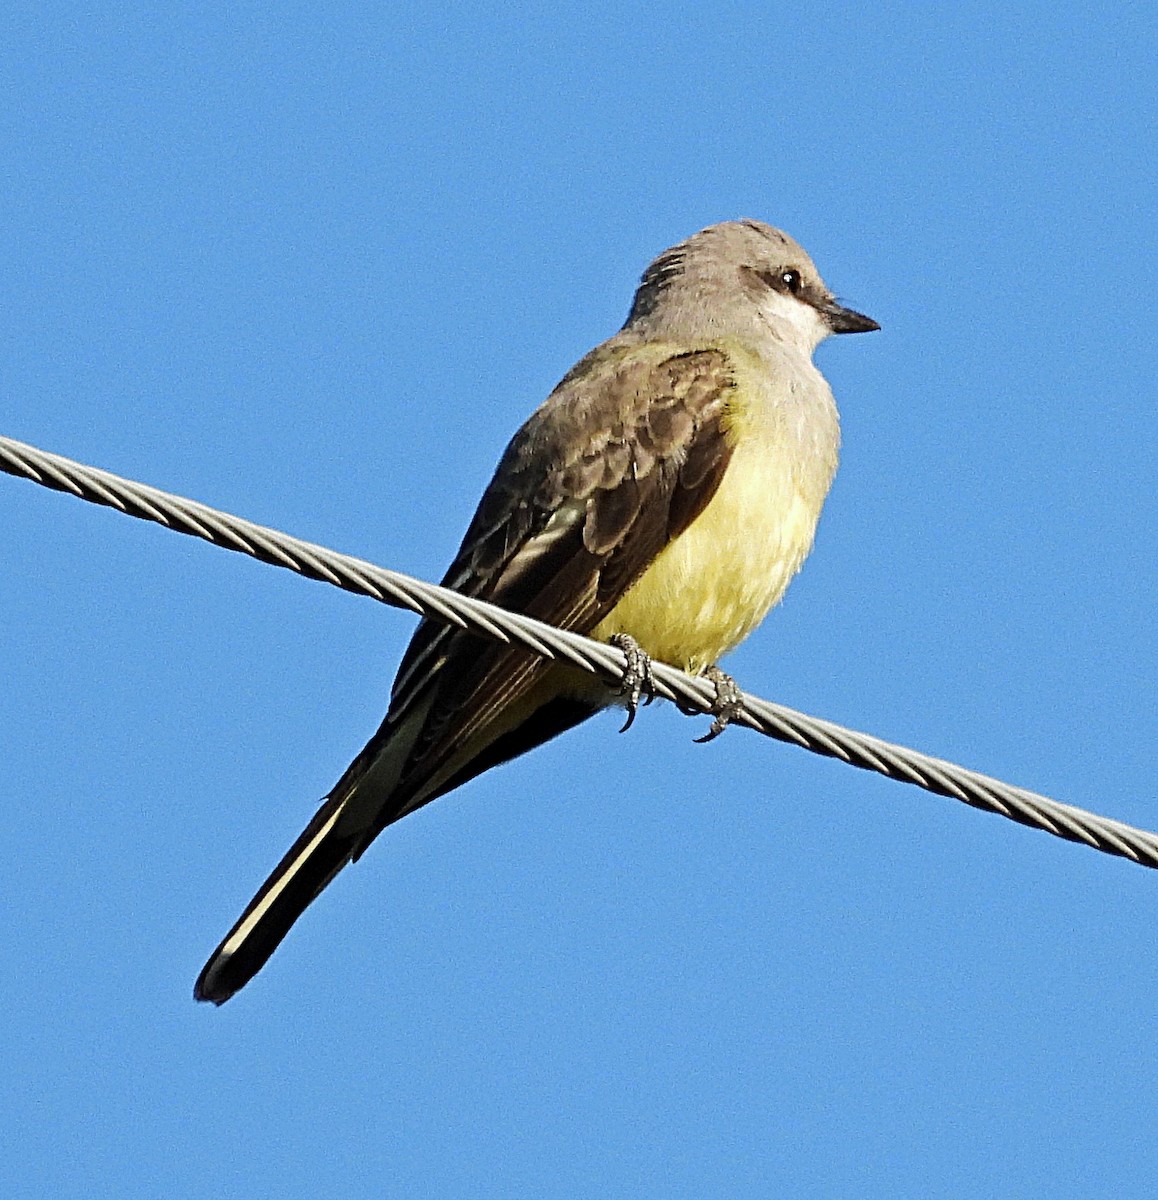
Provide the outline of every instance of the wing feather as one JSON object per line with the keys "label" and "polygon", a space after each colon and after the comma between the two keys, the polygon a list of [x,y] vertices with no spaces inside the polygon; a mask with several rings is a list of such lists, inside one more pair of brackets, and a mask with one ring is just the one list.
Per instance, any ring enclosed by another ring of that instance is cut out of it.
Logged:
{"label": "wing feather", "polygon": [[[676,354],[654,345],[617,347],[614,339],[574,369],[512,440],[443,581],[456,590],[585,634],[604,618],[668,542],[685,530],[714,495],[732,452],[725,420],[734,382],[729,355],[717,346]],[[486,741],[487,732],[553,668],[548,660],[425,620],[404,654],[385,722],[335,790],[353,782],[416,702],[434,696],[422,729],[411,748],[398,791],[365,843],[398,817],[432,797],[421,790],[465,744]]]}

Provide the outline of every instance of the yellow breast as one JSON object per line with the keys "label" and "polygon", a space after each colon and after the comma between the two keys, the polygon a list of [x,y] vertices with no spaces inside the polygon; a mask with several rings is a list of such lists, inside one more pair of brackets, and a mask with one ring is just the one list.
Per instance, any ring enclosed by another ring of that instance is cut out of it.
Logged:
{"label": "yellow breast", "polygon": [[819,515],[835,470],[839,433],[830,389],[808,360],[806,374],[793,362],[791,371],[769,371],[767,361],[737,355],[737,386],[729,404],[727,431],[735,446],[731,460],[714,498],[687,530],[666,548],[592,634],[603,640],[617,633],[630,633],[651,656],[694,673],[715,662],[749,635],[781,596],[811,548]]}

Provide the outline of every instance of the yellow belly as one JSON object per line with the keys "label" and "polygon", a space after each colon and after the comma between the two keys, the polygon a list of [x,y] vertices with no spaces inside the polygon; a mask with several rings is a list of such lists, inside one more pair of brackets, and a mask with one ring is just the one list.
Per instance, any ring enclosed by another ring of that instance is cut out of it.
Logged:
{"label": "yellow belly", "polygon": [[835,450],[812,463],[800,458],[813,448],[785,435],[778,420],[763,427],[745,429],[714,498],[688,529],[666,548],[592,634],[602,641],[619,632],[631,634],[651,656],[697,674],[739,644],[779,600],[811,548],[818,518],[835,466]]}

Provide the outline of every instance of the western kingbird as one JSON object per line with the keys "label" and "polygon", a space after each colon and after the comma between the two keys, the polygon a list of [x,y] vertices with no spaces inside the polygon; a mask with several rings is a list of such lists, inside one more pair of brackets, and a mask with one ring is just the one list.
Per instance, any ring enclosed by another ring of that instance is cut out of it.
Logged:
{"label": "western kingbird", "polygon": [[[818,518],[837,465],[840,425],[831,389],[812,362],[813,349],[829,334],[875,331],[877,322],[836,302],[806,252],[786,234],[755,220],[713,225],[661,254],[645,271],[624,328],[577,363],[509,443],[442,584],[602,641],[628,635],[628,646],[693,673],[703,673],[751,632],[781,596],[811,548]],[[389,825],[475,776],[552,738],[621,698],[595,677],[425,619],[403,655],[386,718],[207,963],[195,985],[196,999],[223,1003],[253,977],[312,900]]]}

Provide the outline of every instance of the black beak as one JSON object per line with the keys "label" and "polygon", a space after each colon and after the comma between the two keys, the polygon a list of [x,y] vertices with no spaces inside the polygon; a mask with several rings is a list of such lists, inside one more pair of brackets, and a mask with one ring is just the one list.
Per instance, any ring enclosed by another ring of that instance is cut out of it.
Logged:
{"label": "black beak", "polygon": [[833,333],[838,334],[870,332],[882,328],[876,321],[865,315],[837,304],[833,299],[819,307],[819,310]]}

